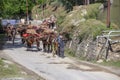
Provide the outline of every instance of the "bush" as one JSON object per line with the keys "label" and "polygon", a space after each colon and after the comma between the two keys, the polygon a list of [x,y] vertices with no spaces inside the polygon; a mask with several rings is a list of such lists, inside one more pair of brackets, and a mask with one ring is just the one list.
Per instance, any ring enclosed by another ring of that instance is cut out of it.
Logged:
{"label": "bush", "polygon": [[97,20],[93,19],[89,19],[86,21],[82,24],[81,24],[77,30],[80,30],[80,33],[78,34],[79,40],[81,43],[84,38],[84,40],[87,39],[88,37],[92,37],[92,39],[95,39],[97,35],[100,35],[101,34],[103,30],[107,30],[106,25],[103,23]]}
{"label": "bush", "polygon": [[66,54],[73,57],[75,56],[75,51],[74,51],[71,49],[67,49],[65,50],[65,54]]}
{"label": "bush", "polygon": [[99,6],[102,4],[97,3],[96,4],[88,5],[87,10],[87,15],[83,17],[87,18],[85,19],[91,19],[89,18],[96,19],[99,13]]}

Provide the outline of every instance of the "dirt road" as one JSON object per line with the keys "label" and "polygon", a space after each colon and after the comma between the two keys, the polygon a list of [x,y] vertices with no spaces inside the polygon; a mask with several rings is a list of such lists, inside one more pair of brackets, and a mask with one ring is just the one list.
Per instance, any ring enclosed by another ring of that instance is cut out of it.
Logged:
{"label": "dirt road", "polygon": [[15,42],[16,44],[15,43],[14,47],[10,41],[6,42],[5,46],[4,44],[4,48],[3,52],[11,58],[17,63],[23,66],[32,71],[41,76],[47,80],[120,80],[120,77],[107,71],[100,69],[94,66],[89,66],[91,65],[77,63],[76,61],[72,60],[67,57],[63,58],[60,58],[56,56],[57,57],[52,57],[52,54],[50,53],[45,53],[41,51],[37,51],[34,47],[31,51],[26,51],[26,47],[23,45],[21,45],[21,42],[19,38],[17,38]]}

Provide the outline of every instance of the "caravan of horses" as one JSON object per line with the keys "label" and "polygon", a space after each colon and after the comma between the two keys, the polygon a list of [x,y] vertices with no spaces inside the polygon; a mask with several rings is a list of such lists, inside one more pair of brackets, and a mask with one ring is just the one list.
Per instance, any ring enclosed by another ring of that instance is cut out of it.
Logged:
{"label": "caravan of horses", "polygon": [[[53,15],[52,17],[44,19],[41,24],[37,25],[33,25],[32,22],[29,22],[29,24],[25,24],[21,22],[20,24],[19,22],[15,28],[13,25],[9,24],[7,24],[5,29],[4,29],[6,32],[8,39],[8,40],[12,40],[13,42],[13,46],[14,44],[15,36],[18,35],[20,35],[22,44],[24,44],[25,45],[27,50],[33,49],[31,48],[33,47],[31,46],[36,45],[36,47],[38,51],[43,50],[44,52],[48,52],[48,53],[52,52],[54,57],[56,53],[57,55],[58,49],[58,45],[57,38],[58,34],[56,30],[56,24],[55,26],[56,18],[53,18]],[[40,48],[40,42],[42,43],[43,47],[44,48]]]}

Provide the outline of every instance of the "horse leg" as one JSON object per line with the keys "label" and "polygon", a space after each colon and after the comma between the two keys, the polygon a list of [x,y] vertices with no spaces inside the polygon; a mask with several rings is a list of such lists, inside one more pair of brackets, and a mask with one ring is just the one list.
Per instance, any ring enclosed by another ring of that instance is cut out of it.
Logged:
{"label": "horse leg", "polygon": [[22,44],[24,44],[25,43],[25,39],[23,37],[22,39]]}
{"label": "horse leg", "polygon": [[30,48],[31,48],[31,44],[28,42],[27,43],[27,47]]}
{"label": "horse leg", "polygon": [[52,43],[51,43],[49,44],[48,45],[48,52],[52,52],[53,48],[52,50]]}
{"label": "horse leg", "polygon": [[16,30],[14,30],[11,32],[12,36],[12,42],[14,46],[14,44],[16,34]]}
{"label": "horse leg", "polygon": [[9,41],[11,41],[12,40],[12,36],[10,35],[9,37]]}
{"label": "horse leg", "polygon": [[29,48],[31,48],[32,42],[32,40],[31,42],[28,38],[26,41],[28,49]]}
{"label": "horse leg", "polygon": [[40,49],[39,46],[40,48],[40,43],[38,39],[37,41],[36,39],[37,49],[40,50]]}
{"label": "horse leg", "polygon": [[51,48],[53,47],[52,43],[50,44],[49,45],[49,52],[52,52],[53,49]]}
{"label": "horse leg", "polygon": [[46,51],[46,45],[43,41],[43,49],[45,53]]}
{"label": "horse leg", "polygon": [[13,35],[13,37],[12,42],[14,46],[15,39],[15,35]]}
{"label": "horse leg", "polygon": [[48,46],[48,54],[50,51],[50,44],[46,45]]}
{"label": "horse leg", "polygon": [[10,41],[11,40],[11,36],[8,35],[8,41]]}

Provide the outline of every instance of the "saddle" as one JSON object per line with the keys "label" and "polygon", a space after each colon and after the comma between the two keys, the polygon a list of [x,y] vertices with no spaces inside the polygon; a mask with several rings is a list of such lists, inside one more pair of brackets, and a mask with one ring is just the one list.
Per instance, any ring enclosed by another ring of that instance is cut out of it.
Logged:
{"label": "saddle", "polygon": [[23,38],[24,36],[25,38],[29,36],[29,35],[30,34],[27,33],[23,34]]}

